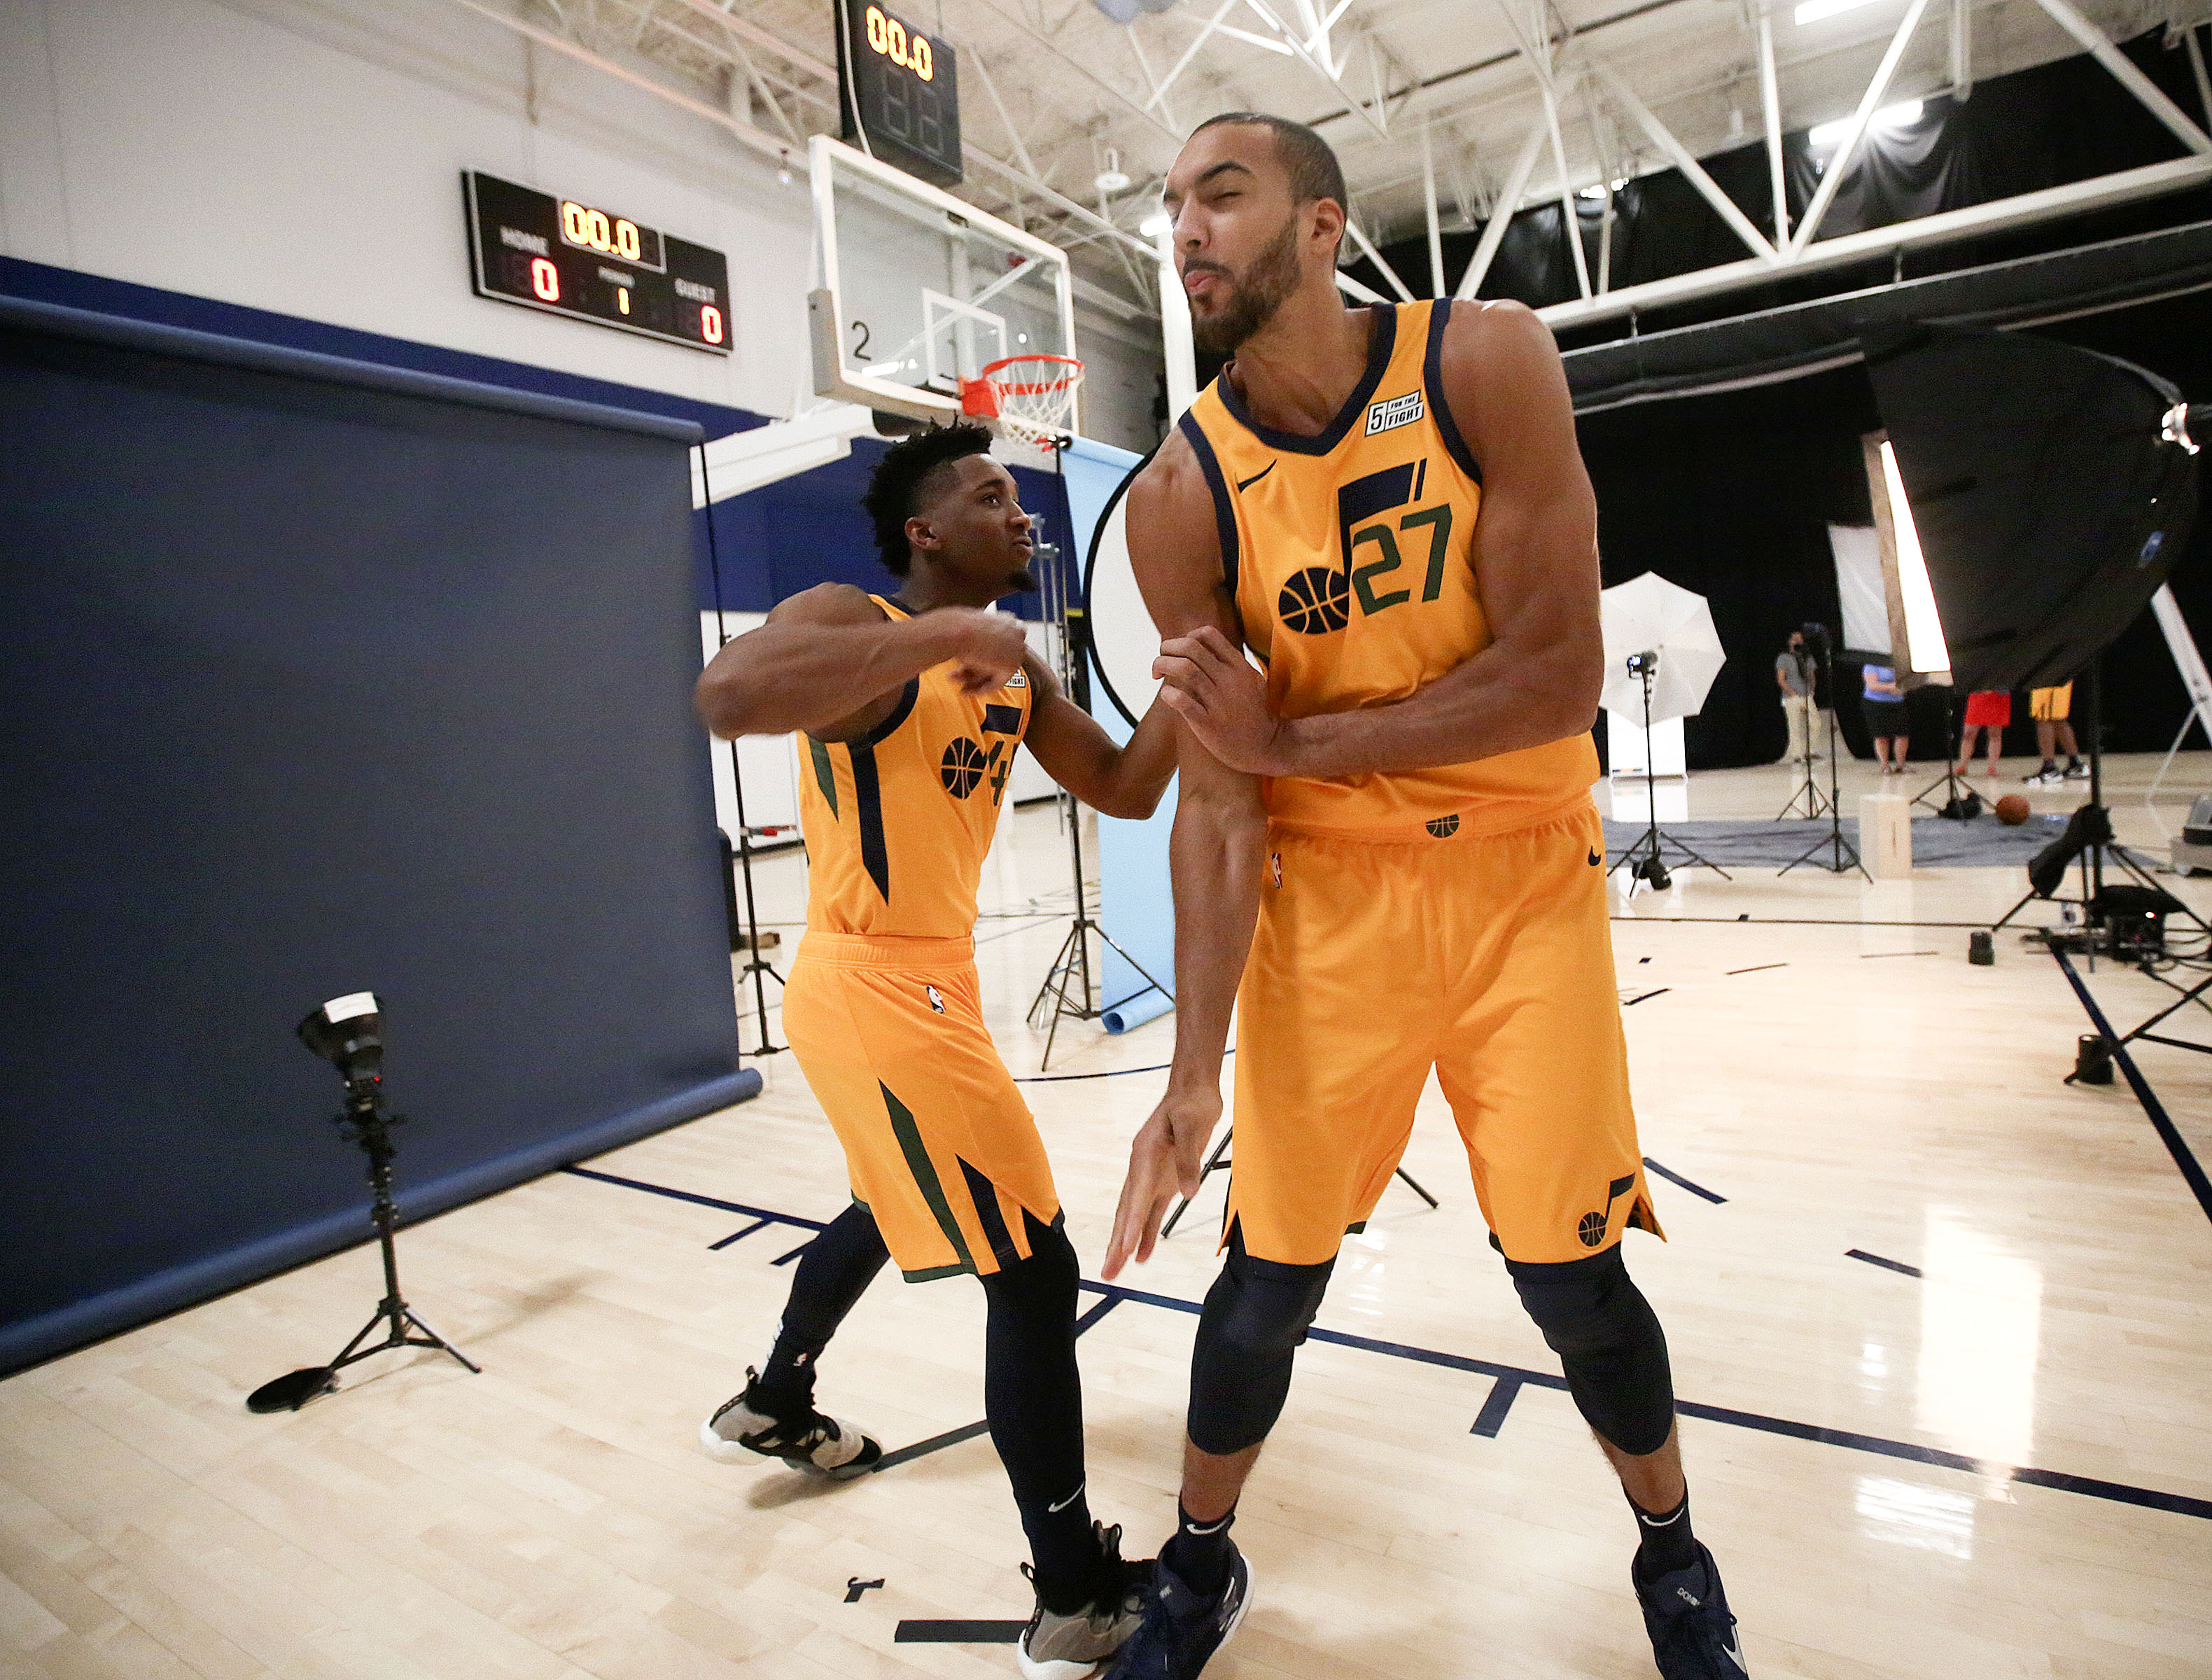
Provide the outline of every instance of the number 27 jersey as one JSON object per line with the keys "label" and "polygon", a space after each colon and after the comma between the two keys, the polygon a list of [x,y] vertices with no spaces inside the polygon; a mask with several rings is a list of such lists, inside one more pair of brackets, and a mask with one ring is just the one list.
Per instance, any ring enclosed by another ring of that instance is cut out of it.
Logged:
{"label": "number 27 jersey", "polygon": [[[1201,394],[1180,423],[1200,460],[1214,501],[1218,537],[1248,645],[1264,663],[1270,703],[1281,716],[1307,716],[1401,701],[1490,646],[1494,638],[1480,596],[1471,547],[1482,496],[1480,471],[1443,399],[1440,356],[1450,301],[1373,307],[1369,361],[1361,381],[1328,426],[1311,438],[1278,431],[1253,421],[1226,372]],[[1262,784],[1271,818],[1290,827],[1327,831],[1503,832],[1544,822],[1587,800],[1599,771],[1591,738],[1585,734],[1460,764],[1334,778],[1274,778]]]}

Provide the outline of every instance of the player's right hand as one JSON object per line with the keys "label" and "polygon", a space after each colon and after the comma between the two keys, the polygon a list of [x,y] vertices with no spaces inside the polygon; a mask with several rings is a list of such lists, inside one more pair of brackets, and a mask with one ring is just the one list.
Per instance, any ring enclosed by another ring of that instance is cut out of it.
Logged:
{"label": "player's right hand", "polygon": [[938,630],[951,636],[956,680],[963,693],[971,696],[992,692],[1005,685],[1020,667],[1028,641],[1021,621],[1009,614],[966,607],[944,607],[931,614]]}
{"label": "player's right hand", "polygon": [[1187,1200],[1195,1196],[1200,1186],[1203,1152],[1220,1117],[1223,1105],[1218,1088],[1184,1094],[1171,1088],[1133,1141],[1129,1167],[1117,1208],[1103,1274],[1110,1281],[1133,1257],[1141,1264],[1152,1257],[1169,1206],[1179,1194]]}

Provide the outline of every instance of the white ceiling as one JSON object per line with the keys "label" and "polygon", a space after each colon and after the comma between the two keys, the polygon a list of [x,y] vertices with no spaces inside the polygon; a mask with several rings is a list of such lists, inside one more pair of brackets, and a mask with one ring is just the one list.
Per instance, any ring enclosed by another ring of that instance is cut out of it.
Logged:
{"label": "white ceiling", "polygon": [[[1088,0],[895,0],[890,9],[959,49],[962,124],[971,161],[960,195],[1072,248],[1091,285],[1149,306],[1149,266],[1096,218],[1132,234],[1156,206],[1158,180],[1191,125],[1224,109],[1262,109],[1315,124],[1340,151],[1358,223],[1378,246],[1424,227],[1423,155],[1426,133],[1443,227],[1462,229],[1486,214],[1544,107],[1535,59],[1548,53],[1568,178],[1562,183],[1547,143],[1522,199],[1536,202],[1601,179],[1666,166],[1661,149],[1595,82],[1593,64],[1615,73],[1698,156],[1763,137],[1757,0],[1185,0],[1121,26]],[[646,61],[685,91],[778,137],[836,130],[832,0],[524,0],[527,18],[598,53]],[[1847,12],[1799,26],[1778,3],[1772,21],[1783,128],[1799,129],[1850,114],[1907,9],[1908,0],[1867,0]],[[1957,59],[1952,0],[1932,0],[1905,52],[1887,98],[1906,100],[2080,52],[2035,0],[1968,0],[1964,60]],[[2115,40],[2160,26],[2212,19],[2212,0],[2079,0],[2079,9]],[[1133,185],[1109,197],[1094,186],[1111,148]]]}

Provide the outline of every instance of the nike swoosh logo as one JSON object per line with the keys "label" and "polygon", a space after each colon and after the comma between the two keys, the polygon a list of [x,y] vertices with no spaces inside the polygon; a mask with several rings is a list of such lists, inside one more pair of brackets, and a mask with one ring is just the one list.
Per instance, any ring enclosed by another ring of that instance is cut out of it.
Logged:
{"label": "nike swoosh logo", "polygon": [[1736,1665],[1739,1671],[1747,1675],[1747,1667],[1740,1653],[1740,1639],[1732,1639],[1730,1644],[1723,1647],[1723,1653]]}
{"label": "nike swoosh logo", "polygon": [[1048,1506],[1048,1512],[1056,1513],[1067,1508],[1083,1495],[1086,1483],[1079,1484],[1079,1488],[1060,1502]]}
{"label": "nike swoosh logo", "polygon": [[1185,1524],[1185,1531],[1194,1536],[1205,1537],[1221,1532],[1234,1519],[1231,1517],[1225,1517],[1210,1526],[1194,1524]]}
{"label": "nike swoosh logo", "polygon": [[1593,849],[1589,853],[1588,858],[1588,863],[1592,867],[1595,867],[1601,864],[1603,860],[1601,855]]}
{"label": "nike swoosh logo", "polygon": [[1251,477],[1237,483],[1237,488],[1239,492],[1261,480],[1272,472],[1279,463],[1271,461],[1267,466]]}

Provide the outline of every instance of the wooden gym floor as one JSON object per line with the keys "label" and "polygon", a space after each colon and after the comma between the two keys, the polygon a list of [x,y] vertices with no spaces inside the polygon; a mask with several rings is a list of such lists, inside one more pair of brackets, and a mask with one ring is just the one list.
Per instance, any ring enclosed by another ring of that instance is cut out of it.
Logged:
{"label": "wooden gym floor", "polygon": [[[1615,937],[1642,1128],[1671,1243],[1632,1237],[1628,1259],[1669,1330],[1698,1526],[1723,1563],[1753,1674],[1820,1679],[2212,1676],[2212,1226],[2129,1088],[2063,1086],[2086,1016],[2052,960],[2002,935],[1994,967],[1966,964],[1966,929],[2018,897],[2015,870],[1949,870],[1894,883],[1746,871],[1617,903]],[[374,1250],[335,1256],[0,1383],[0,1676],[733,1677],[763,1680],[1006,1676],[1004,1644],[902,1641],[901,1623],[1024,1617],[1021,1538],[988,1440],[970,1433],[852,1485],[708,1461],[694,1431],[766,1351],[799,1244],[846,1200],[836,1146],[789,1058],[768,1057],[763,1098],[406,1231],[400,1248],[411,1302],[486,1367],[473,1378],[441,1356],[392,1357],[296,1415],[250,1416],[245,1392],[343,1341],[379,1293]],[[1431,1086],[1405,1163],[1443,1206],[1395,1185],[1344,1259],[1237,1531],[1256,1569],[1255,1609],[1208,1680],[1627,1679],[1653,1672],[1626,1574],[1632,1531],[1618,1492],[1486,1244],[1448,1115]],[[1085,1295],[1092,1506],[1148,1553],[1171,1519],[1193,1307],[1210,1282],[1219,1180],[1182,1231],[1115,1293]],[[900,1449],[981,1419],[981,1298],[965,1279],[910,1287],[885,1275],[824,1362],[822,1399]],[[987,875],[982,974],[995,1032],[1016,1074],[1035,1074],[1042,1041],[1020,1019],[1060,940],[1072,888],[1052,810],[1017,813]],[[1163,1080],[1136,1072],[1030,1086],[1088,1275],[1095,1278],[1127,1146]],[[2212,777],[2212,753],[2185,756],[2155,810],[2143,802],[2156,758],[2116,761],[2110,797],[2124,837],[2151,843]],[[2212,1163],[2212,1061],[2146,1045],[2140,1063],[2197,1157]],[[1052,1072],[1109,1074],[1165,1061],[1172,1022],[1117,1038],[1069,1029]],[[1789,787],[1780,768],[1699,775],[1692,816],[1772,816]],[[2106,962],[2084,980],[2124,1026],[2172,993]],[[803,867],[791,857],[763,865],[766,916],[797,920]],[[2069,788],[2031,790],[2039,810],[2078,803]],[[1877,779],[1848,766],[1845,808]],[[2177,884],[2209,912],[2212,883]]]}

